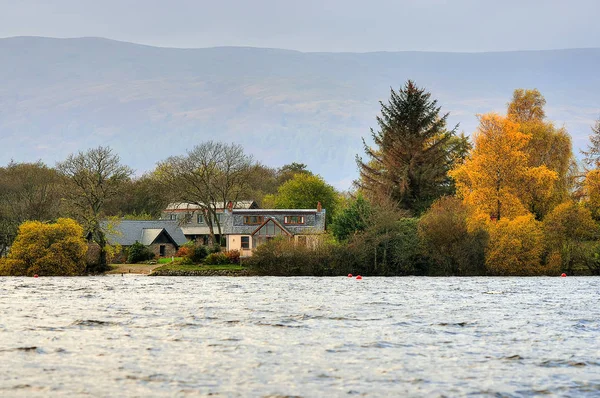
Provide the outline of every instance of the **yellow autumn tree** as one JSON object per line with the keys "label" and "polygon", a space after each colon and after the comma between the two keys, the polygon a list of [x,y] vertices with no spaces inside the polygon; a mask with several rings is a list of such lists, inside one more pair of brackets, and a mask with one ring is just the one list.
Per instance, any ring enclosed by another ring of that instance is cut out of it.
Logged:
{"label": "yellow autumn tree", "polygon": [[509,119],[494,113],[489,113],[480,116],[480,124],[477,131],[474,135],[474,147],[468,159],[449,173],[455,180],[458,195],[463,198],[466,203],[474,205],[479,211],[489,215],[493,219],[511,218],[529,214],[528,208],[533,198],[531,193],[535,191],[538,197],[550,197],[552,190],[553,184],[557,177],[556,172],[550,170],[545,166],[532,167],[529,163],[529,156],[525,150],[532,136],[520,131],[520,125]]}
{"label": "yellow autumn tree", "polygon": [[576,267],[585,268],[587,258],[590,254],[586,252],[586,244],[597,238],[598,234],[598,227],[592,217],[590,210],[577,203],[570,201],[559,205],[552,210],[545,218],[543,222],[543,227],[547,249],[550,254],[550,258],[555,266],[571,275]]}
{"label": "yellow autumn tree", "polygon": [[586,199],[585,204],[587,208],[591,211],[592,217],[596,220],[600,220],[600,169],[594,169],[587,172],[584,183],[584,195]]}
{"label": "yellow autumn tree", "polygon": [[26,221],[19,227],[18,234],[11,248],[8,256],[0,265],[0,273],[15,276],[24,275],[31,276],[35,274],[46,276],[66,276],[81,275],[85,269],[85,257],[87,250],[87,244],[83,236],[83,228],[74,220],[67,218],[59,218],[56,223],[44,223],[37,221]]}
{"label": "yellow autumn tree", "polygon": [[506,218],[489,225],[489,242],[486,252],[486,270],[489,275],[512,276],[540,275],[549,272],[546,268],[542,266],[541,257],[544,250],[542,224],[530,214],[523,216],[519,216],[511,220]]}
{"label": "yellow autumn tree", "polygon": [[544,108],[546,101],[540,92],[536,89],[518,89],[514,91],[512,101],[508,104],[507,117],[512,121],[519,124],[519,130],[531,137],[524,149],[528,157],[528,166],[533,167],[545,166],[556,173],[557,177],[553,184],[551,192],[548,196],[543,188],[540,193],[538,185],[531,185],[527,187],[531,198],[528,208],[535,215],[537,219],[541,219],[556,206],[568,199],[570,189],[573,183],[571,173],[574,158],[572,152],[571,137],[564,127],[558,128],[551,122],[546,120]]}

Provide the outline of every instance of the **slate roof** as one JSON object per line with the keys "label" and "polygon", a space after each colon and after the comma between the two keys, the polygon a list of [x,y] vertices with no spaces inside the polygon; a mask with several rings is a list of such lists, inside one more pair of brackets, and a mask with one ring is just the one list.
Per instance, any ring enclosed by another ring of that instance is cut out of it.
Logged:
{"label": "slate roof", "polygon": [[[169,203],[164,212],[177,211],[193,211],[201,208],[197,204],[189,203]],[[255,201],[251,200],[241,200],[234,203],[234,209],[250,209],[258,207]],[[215,205],[217,209],[221,209],[222,203],[211,203],[211,205]]]}
{"label": "slate roof", "polygon": [[118,244],[124,246],[129,246],[133,244],[137,241],[145,245],[151,244],[159,235],[164,229],[178,245],[184,245],[187,241],[179,225],[176,221],[159,220],[160,221],[145,221],[121,220],[114,222],[110,222],[110,228],[106,229],[109,223],[106,221],[102,223],[103,228],[106,232],[107,241],[111,244]]}

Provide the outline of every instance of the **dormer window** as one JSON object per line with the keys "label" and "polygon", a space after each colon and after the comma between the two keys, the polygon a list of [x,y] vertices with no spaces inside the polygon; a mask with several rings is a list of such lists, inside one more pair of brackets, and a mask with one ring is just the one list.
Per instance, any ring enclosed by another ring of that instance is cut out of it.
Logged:
{"label": "dormer window", "polygon": [[264,221],[264,217],[262,216],[244,216],[244,224],[247,225],[258,225],[263,223]]}
{"label": "dormer window", "polygon": [[291,225],[301,225],[305,223],[305,219],[304,216],[285,216],[284,219],[284,224]]}

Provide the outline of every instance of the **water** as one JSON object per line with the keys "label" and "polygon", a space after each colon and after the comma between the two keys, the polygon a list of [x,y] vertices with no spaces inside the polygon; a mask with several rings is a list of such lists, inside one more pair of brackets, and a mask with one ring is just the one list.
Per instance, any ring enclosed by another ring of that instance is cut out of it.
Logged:
{"label": "water", "polygon": [[0,278],[0,396],[189,396],[208,395],[233,396],[455,396],[459,395],[534,396],[545,394],[564,396],[600,396],[600,278],[366,278],[361,281],[345,278],[178,278],[131,276],[110,276],[89,278]]}

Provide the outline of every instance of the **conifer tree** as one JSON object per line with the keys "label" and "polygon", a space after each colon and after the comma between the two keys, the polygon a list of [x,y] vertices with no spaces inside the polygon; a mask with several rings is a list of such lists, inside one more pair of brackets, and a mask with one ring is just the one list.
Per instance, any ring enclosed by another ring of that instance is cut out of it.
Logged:
{"label": "conifer tree", "polygon": [[592,167],[598,169],[600,168],[600,117],[592,128],[592,134],[589,138],[590,140],[590,144],[587,151],[581,151],[584,156],[585,156],[584,161],[588,167]]}
{"label": "conifer tree", "polygon": [[377,117],[379,131],[370,130],[375,146],[371,147],[363,142],[368,161],[356,156],[361,178],[356,183],[368,196],[374,199],[391,200],[404,209],[420,214],[436,199],[445,194],[451,193],[453,186],[447,174],[457,160],[455,153],[466,146],[467,137],[458,138],[455,133],[458,126],[451,130],[446,128],[448,114],[442,114],[436,100],[431,99],[431,94],[420,88],[410,80],[397,92],[392,89],[388,104],[381,103],[381,115]]}

